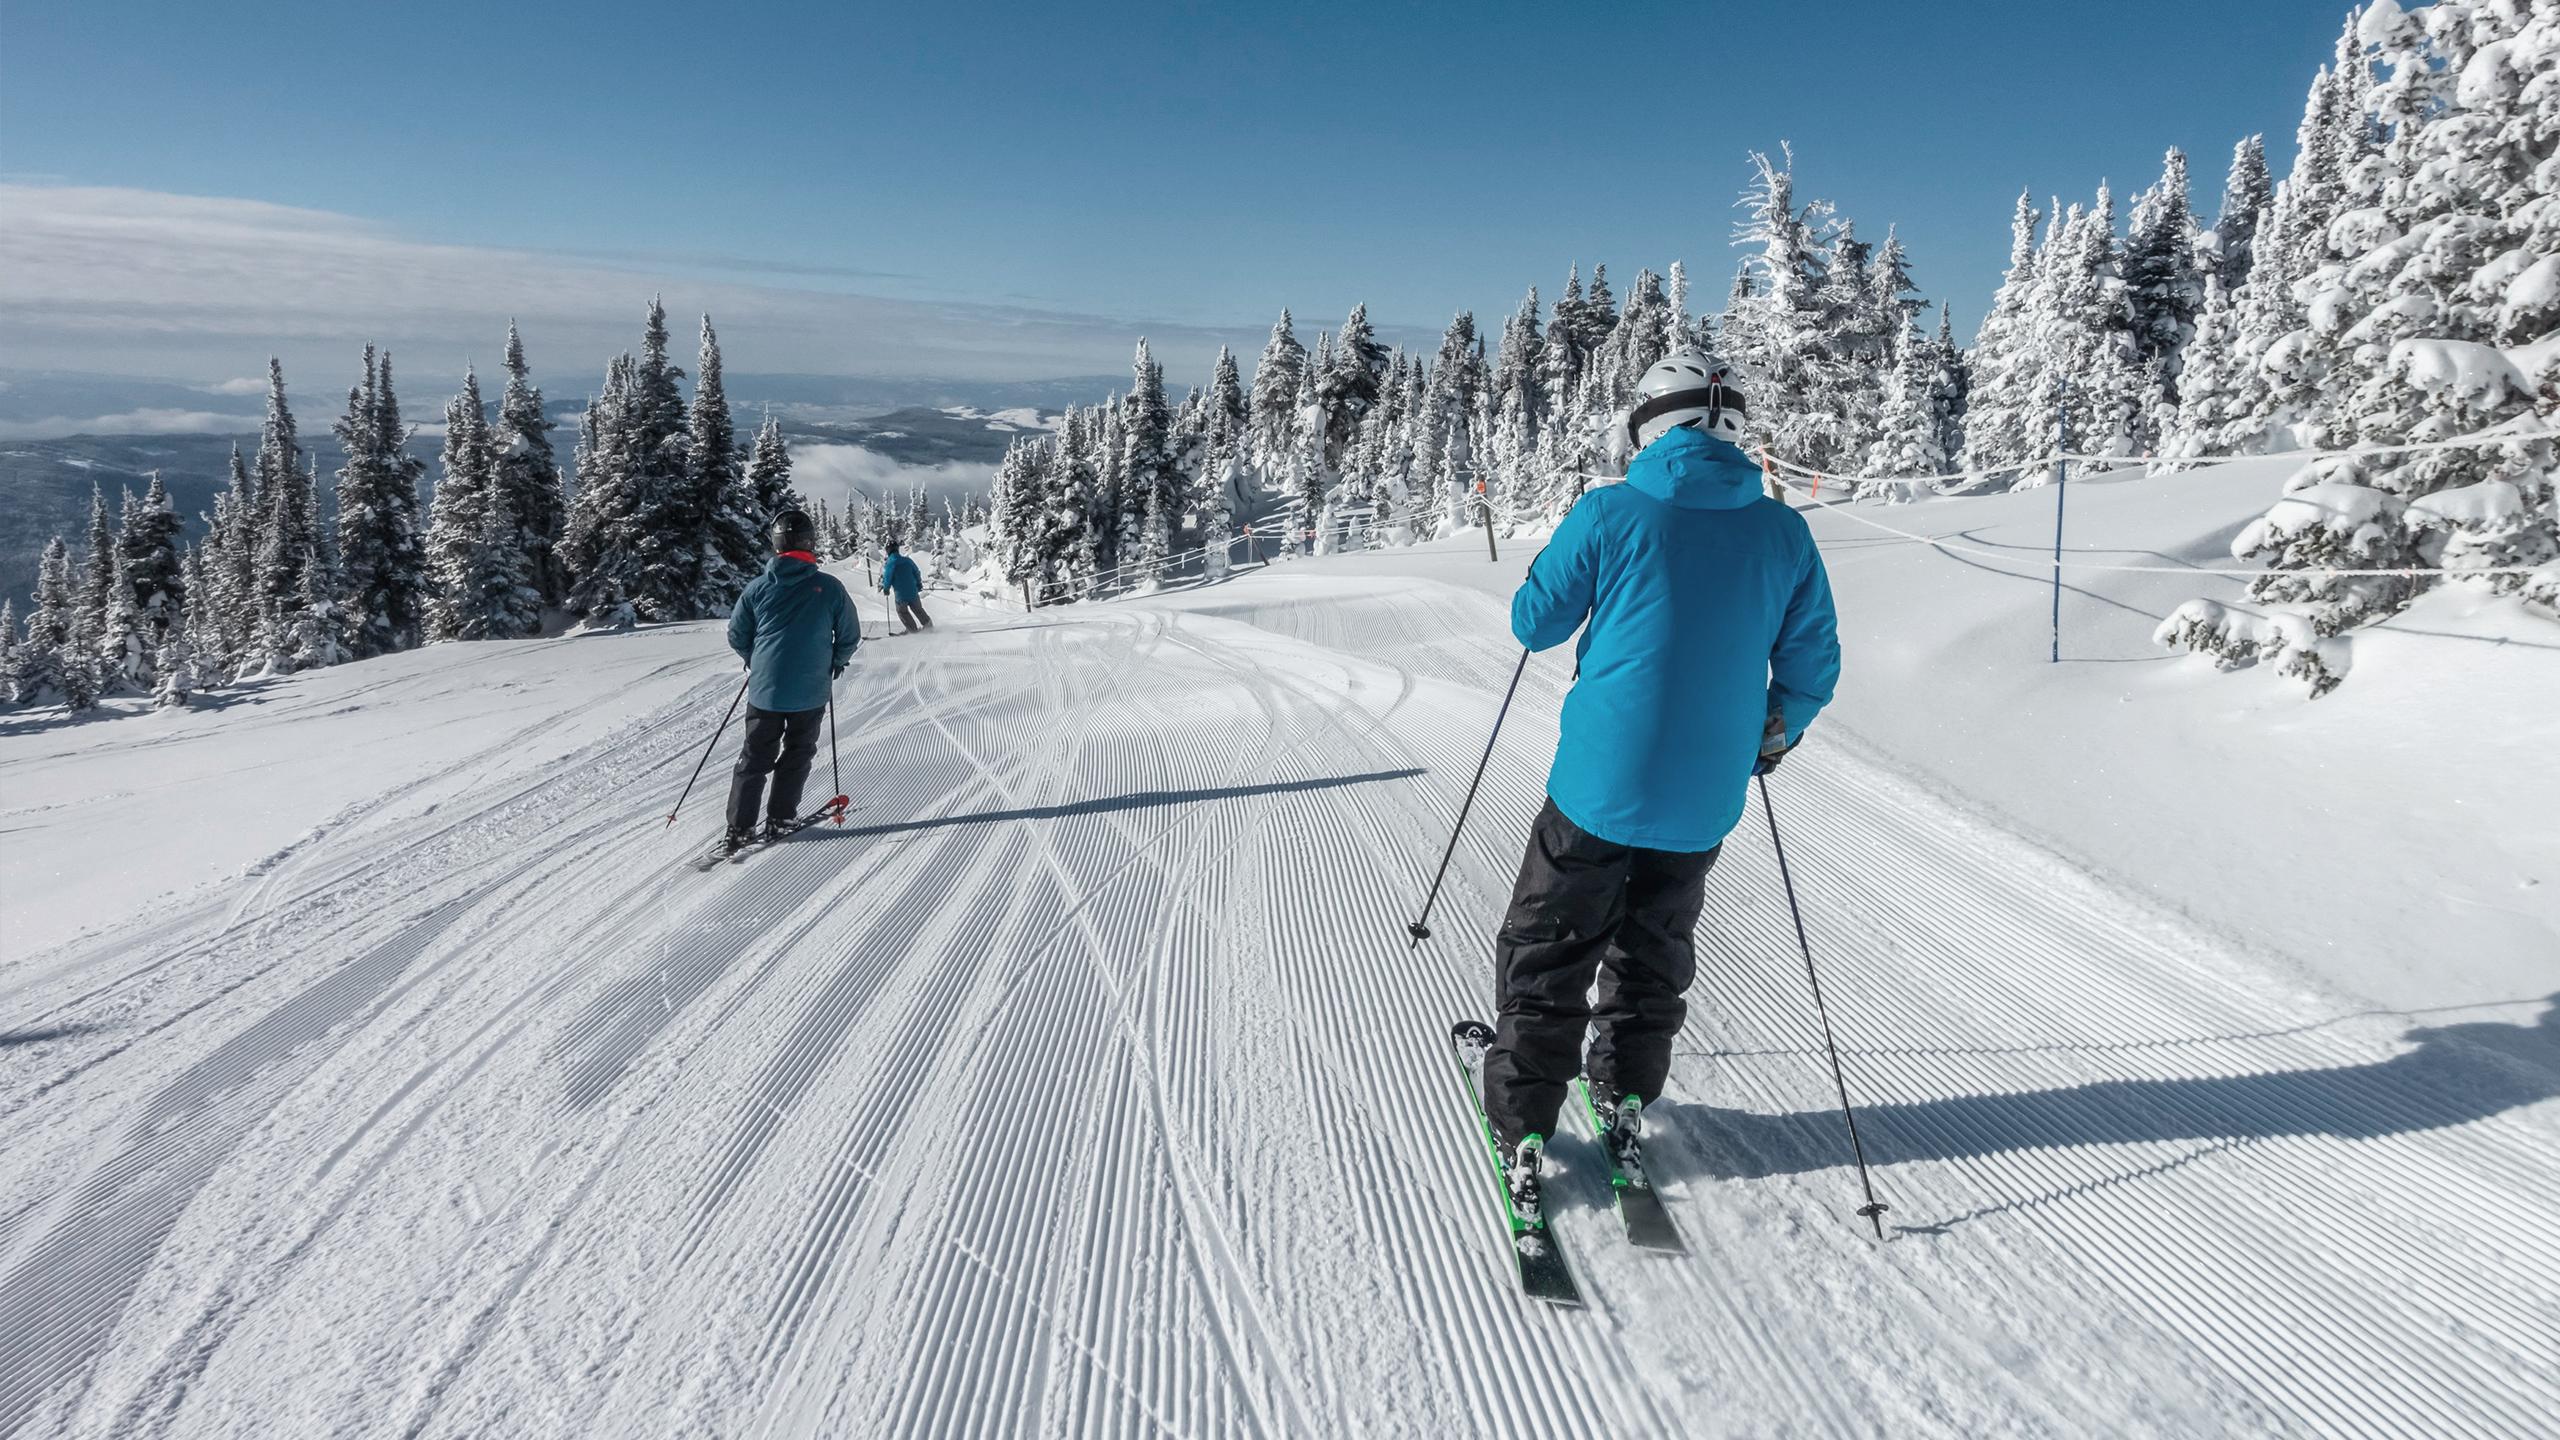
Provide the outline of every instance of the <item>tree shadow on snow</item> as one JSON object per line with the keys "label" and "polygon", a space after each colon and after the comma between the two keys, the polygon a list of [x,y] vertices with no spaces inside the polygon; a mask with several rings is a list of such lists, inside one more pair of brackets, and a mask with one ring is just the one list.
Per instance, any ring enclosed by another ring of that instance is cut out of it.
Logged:
{"label": "tree shadow on snow", "polygon": [[922,818],[874,825],[837,828],[822,826],[802,833],[822,841],[881,836],[959,826],[1025,820],[1052,820],[1086,815],[1296,793],[1415,778],[1429,773],[1425,768],[1406,769],[1208,789],[1148,791],[1040,806]]}
{"label": "tree shadow on snow", "polygon": [[[2130,1172],[2076,1183],[2065,1194],[2138,1181],[2257,1140],[2315,1136],[2367,1140],[2455,1127],[2560,1096],[2560,993],[2531,1025],[2482,1022],[2413,1028],[2403,1037],[2412,1048],[2371,1064],[2223,1076],[2101,1081],[2049,1090],[1858,1105],[1859,1131],[1869,1165],[1964,1160],[2032,1148],[2191,1142],[2198,1148]],[[1838,1109],[1767,1115],[1666,1099],[1653,1109],[1681,1141],[1647,1157],[1663,1178],[1752,1179],[1825,1170],[1851,1163],[1847,1135]],[[2004,1197],[1934,1228],[2058,1198]]]}

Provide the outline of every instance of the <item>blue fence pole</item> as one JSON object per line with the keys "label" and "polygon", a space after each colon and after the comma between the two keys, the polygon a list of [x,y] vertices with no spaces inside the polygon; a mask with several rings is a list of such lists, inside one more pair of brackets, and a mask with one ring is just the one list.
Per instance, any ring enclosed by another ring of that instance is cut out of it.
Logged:
{"label": "blue fence pole", "polygon": [[[2059,645],[2065,498],[2067,492],[2068,462],[2063,453],[2057,453],[2056,512],[2052,581],[2052,641],[2050,663],[2059,664]],[[2068,379],[2061,382],[2058,400],[2057,429],[2057,452],[2068,452],[2069,445]]]}

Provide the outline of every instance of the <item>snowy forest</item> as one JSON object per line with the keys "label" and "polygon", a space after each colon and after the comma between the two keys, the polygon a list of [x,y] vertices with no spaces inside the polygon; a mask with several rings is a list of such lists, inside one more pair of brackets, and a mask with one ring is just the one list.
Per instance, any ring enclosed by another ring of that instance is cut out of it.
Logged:
{"label": "snowy forest", "polygon": [[[2262,612],[2197,602],[2162,634],[2232,665],[2265,658],[2321,693],[2337,682],[2322,646],[2444,582],[2490,586],[2560,611],[2560,542],[2545,421],[2560,393],[2560,6],[2490,0],[2362,10],[2309,88],[2290,174],[2275,179],[2258,136],[2237,143],[2211,223],[2201,219],[2182,152],[2124,207],[2105,184],[2086,202],[2016,200],[2009,269],[1969,346],[1916,292],[1912,259],[1892,232],[1871,244],[1830,204],[1797,196],[1792,155],[1757,156],[1736,241],[1746,253],[1718,314],[1699,314],[1683,264],[1637,272],[1620,297],[1602,266],[1571,272],[1551,305],[1531,288],[1492,336],[1461,312],[1427,356],[1382,345],[1363,306],[1309,344],[1284,310],[1248,376],[1230,351],[1177,403],[1144,340],[1127,388],[1007,453],[982,514],[909,505],[820,516],[826,559],[869,552],[902,535],[940,563],[1048,604],[1222,575],[1244,545],[1312,552],[1416,543],[1482,525],[1516,535],[1548,529],[1586,486],[1624,470],[1623,413],[1645,368],[1676,349],[1712,350],[1746,376],[1758,444],[1773,474],[1831,478],[1847,496],[1884,502],[2048,483],[2058,453],[2171,468],[2222,457],[2311,452],[2280,502],[2235,541]],[[433,506],[423,506],[387,355],[368,352],[334,432],[345,448],[333,527],[317,523],[317,475],[272,364],[265,430],[190,544],[163,488],[94,507],[84,552],[53,540],[27,617],[0,606],[0,690],[13,702],[87,708],[106,692],[153,693],[166,705],[225,683],[442,642],[534,635],[551,611],[595,629],[720,615],[763,562],[765,522],[792,497],[788,448],[770,417],[750,445],[739,442],[708,318],[688,400],[655,303],[638,353],[614,358],[563,469],[513,328],[493,420],[473,375],[450,402]]]}

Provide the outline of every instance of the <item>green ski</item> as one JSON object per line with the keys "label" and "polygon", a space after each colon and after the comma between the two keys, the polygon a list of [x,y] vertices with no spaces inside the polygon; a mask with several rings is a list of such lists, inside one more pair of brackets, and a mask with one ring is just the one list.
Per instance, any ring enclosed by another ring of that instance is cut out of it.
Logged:
{"label": "green ski", "polygon": [[1639,1161],[1632,1171],[1622,1170],[1609,1141],[1611,1125],[1598,1108],[1588,1078],[1579,1076],[1575,1082],[1608,1172],[1616,1209],[1629,1242],[1639,1248],[1673,1254],[1687,1254],[1687,1248],[1659,1195]]}
{"label": "green ski", "polygon": [[1512,1211],[1509,1188],[1502,1170],[1498,1145],[1482,1103],[1481,1066],[1494,1037],[1492,1029],[1479,1021],[1459,1021],[1451,1030],[1450,1040],[1459,1080],[1478,1121],[1489,1169],[1509,1237],[1518,1284],[1525,1295],[1559,1305],[1579,1307],[1583,1301],[1558,1241],[1544,1221],[1524,1221]]}

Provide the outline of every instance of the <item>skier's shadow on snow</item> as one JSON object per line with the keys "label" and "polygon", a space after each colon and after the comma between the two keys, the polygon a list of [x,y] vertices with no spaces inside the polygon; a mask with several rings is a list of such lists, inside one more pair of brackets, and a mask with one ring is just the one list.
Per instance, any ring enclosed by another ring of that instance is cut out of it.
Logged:
{"label": "skier's shadow on snow", "polygon": [[875,837],[967,825],[1029,820],[1051,820],[1114,812],[1297,793],[1416,778],[1430,773],[1422,767],[1216,788],[1147,791],[1045,805],[922,818],[864,826],[821,827],[802,833],[822,841]]}
{"label": "skier's shadow on snow", "polygon": [[[2411,1047],[2375,1063],[2225,1076],[2101,1081],[2055,1089],[1895,1103],[1864,1102],[1858,1106],[1859,1133],[1870,1165],[1969,1159],[2037,1147],[2194,1142],[2202,1148],[2124,1173],[2072,1185],[2070,1192],[2140,1180],[2255,1140],[2315,1136],[2362,1140],[2450,1128],[2560,1096],[2560,994],[2554,994],[2532,1024],[2481,1022],[2413,1028],[2402,1037]],[[1845,1128],[1837,1108],[1768,1116],[1666,1099],[1654,1108],[1680,1142],[1648,1155],[1664,1178],[1748,1179],[1825,1170],[1851,1163]],[[2057,1198],[1986,1195],[1984,1207],[1943,1223],[1954,1223]]]}

